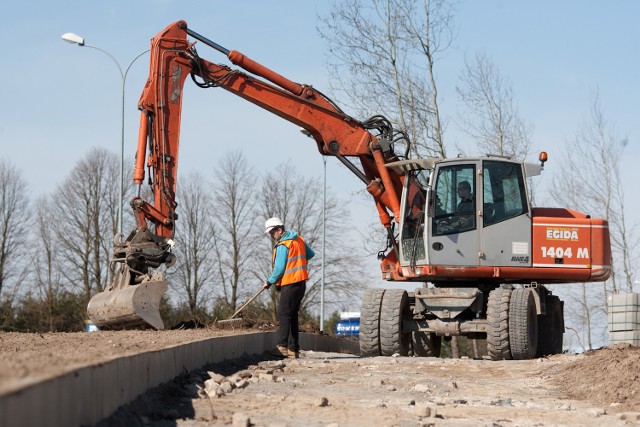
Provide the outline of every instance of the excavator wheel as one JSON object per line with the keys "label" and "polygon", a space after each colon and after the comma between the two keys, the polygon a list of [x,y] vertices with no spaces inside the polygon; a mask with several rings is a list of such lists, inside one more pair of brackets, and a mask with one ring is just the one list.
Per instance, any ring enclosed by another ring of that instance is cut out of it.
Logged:
{"label": "excavator wheel", "polygon": [[521,288],[513,291],[509,305],[509,338],[512,357],[518,360],[527,360],[535,357],[538,345],[538,322],[535,301],[532,290],[525,288]]}
{"label": "excavator wheel", "polygon": [[411,336],[413,352],[414,356],[421,357],[440,357],[441,349],[441,337],[436,335],[435,333],[427,333],[418,331],[414,331]]}
{"label": "excavator wheel", "polygon": [[380,311],[385,289],[368,289],[364,292],[361,308],[360,328],[359,339],[361,356],[368,357],[380,356]]}
{"label": "excavator wheel", "polygon": [[537,357],[562,353],[563,335],[564,331],[563,312],[562,302],[557,296],[549,295],[546,301],[546,315],[538,317],[538,346],[536,356]]}
{"label": "excavator wheel", "polygon": [[509,340],[509,306],[512,293],[512,289],[508,288],[498,288],[490,292],[488,299],[487,310],[487,347],[489,356],[493,360],[510,360],[512,357]]}
{"label": "excavator wheel", "polygon": [[403,319],[412,318],[411,313],[409,299],[407,292],[401,289],[391,289],[385,291],[380,312],[380,347],[381,355],[386,356],[391,356],[395,354],[402,356],[408,356],[411,343],[411,333],[403,333],[402,328]]}

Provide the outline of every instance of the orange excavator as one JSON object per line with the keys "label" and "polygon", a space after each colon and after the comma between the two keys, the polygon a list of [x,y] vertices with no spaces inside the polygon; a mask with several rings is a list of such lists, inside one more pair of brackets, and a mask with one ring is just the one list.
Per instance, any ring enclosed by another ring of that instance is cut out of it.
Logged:
{"label": "orange excavator", "polygon": [[[164,328],[158,305],[168,285],[161,273],[153,270],[163,265],[170,266],[176,261],[172,250],[177,214],[175,197],[183,85],[188,76],[201,88],[222,88],[304,129],[315,141],[321,155],[335,157],[364,183],[375,205],[387,237],[387,247],[379,252],[382,279],[403,284],[417,282],[413,293],[399,288],[365,290],[361,307],[360,346],[362,355],[439,356],[442,338],[462,335],[474,339],[486,339],[489,356],[493,359],[524,359],[561,352],[564,329],[563,302],[549,291],[545,284],[606,281],[610,274],[611,255],[607,221],[565,208],[532,208],[528,194],[527,179],[540,174],[548,157],[542,152],[539,163],[525,163],[498,156],[459,158],[408,158],[410,140],[382,115],[360,122],[342,111],[336,104],[312,86],[295,83],[237,51],[227,49],[190,29],[185,21],[177,21],[152,38],[150,72],[139,103],[141,117],[134,175],[138,195],[131,201],[137,226],[125,240],[116,239],[113,260],[121,265],[110,287],[92,298],[87,309],[90,319],[103,330],[145,327]],[[239,69],[203,60],[195,49],[198,42],[223,54]],[[152,201],[143,200],[139,192],[145,178],[145,166],[149,169],[148,178],[154,196]],[[398,155],[394,149],[401,144],[406,150]]]}

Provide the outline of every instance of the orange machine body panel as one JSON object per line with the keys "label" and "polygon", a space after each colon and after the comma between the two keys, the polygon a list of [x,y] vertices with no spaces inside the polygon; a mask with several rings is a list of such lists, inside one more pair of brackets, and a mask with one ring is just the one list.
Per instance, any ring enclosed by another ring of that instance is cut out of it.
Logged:
{"label": "orange machine body panel", "polygon": [[[606,280],[610,274],[611,259],[609,230],[607,220],[597,219],[566,209],[556,208],[539,208],[533,210],[532,235],[533,268],[587,269],[591,272],[588,280]],[[560,275],[559,280],[564,276]]]}

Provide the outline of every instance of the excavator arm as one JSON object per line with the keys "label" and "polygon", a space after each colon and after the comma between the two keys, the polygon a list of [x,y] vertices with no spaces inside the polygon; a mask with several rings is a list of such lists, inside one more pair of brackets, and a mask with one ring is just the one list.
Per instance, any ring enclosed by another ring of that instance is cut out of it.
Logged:
{"label": "excavator arm", "polygon": [[[177,21],[152,38],[149,76],[138,104],[141,116],[134,174],[137,191],[132,203],[137,228],[123,241],[115,241],[114,261],[122,263],[112,285],[105,291],[93,297],[88,306],[89,317],[101,328],[153,327],[162,330],[163,325],[159,315],[159,301],[167,286],[160,273],[150,273],[150,269],[165,264],[170,267],[176,260],[171,252],[176,218],[176,184],[183,85],[188,76],[201,88],[220,87],[306,130],[314,139],[320,154],[335,157],[361,179],[374,199],[382,224],[387,230],[392,251],[387,254],[385,263],[397,263],[397,245],[392,229],[393,217],[400,218],[400,195],[404,177],[385,166],[400,159],[394,152],[394,144],[403,139],[409,147],[409,140],[400,132],[394,132],[390,122],[382,116],[376,116],[364,122],[357,121],[343,112],[329,99],[311,86],[293,82],[234,50],[228,50],[189,29],[185,21]],[[247,72],[201,59],[188,36],[221,52],[234,64]],[[153,194],[153,202],[148,202],[140,196],[145,177],[145,168],[149,169],[148,178]]]}
{"label": "excavator arm", "polygon": [[[139,103],[142,114],[134,180],[140,186],[144,178],[145,147],[149,147],[148,166],[154,170],[154,186],[161,190],[156,192],[154,205],[162,216],[145,211],[144,217],[160,226],[158,235],[170,236],[171,216],[176,203],[172,200],[175,188],[181,112],[182,90],[185,79],[190,75],[199,87],[220,87],[272,113],[305,129],[315,139],[320,154],[335,156],[364,182],[377,203],[398,217],[399,213],[399,194],[402,177],[387,170],[383,165],[398,159],[393,151],[393,133],[390,123],[380,116],[363,123],[345,114],[328,99],[312,87],[295,83],[250,59],[238,51],[230,51],[188,29],[185,21],[179,21],[166,28],[152,40],[150,74]],[[187,34],[225,54],[231,62],[252,74],[247,74],[227,66],[212,63],[199,57],[194,45],[188,41]],[[349,158],[358,158],[362,169],[357,168]],[[390,226],[390,218],[384,217],[382,221],[385,226]]]}

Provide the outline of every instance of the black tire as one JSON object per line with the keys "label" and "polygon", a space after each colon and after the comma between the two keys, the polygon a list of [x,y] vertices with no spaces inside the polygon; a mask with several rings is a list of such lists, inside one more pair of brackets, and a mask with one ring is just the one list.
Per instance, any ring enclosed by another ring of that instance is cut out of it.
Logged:
{"label": "black tire", "polygon": [[411,333],[413,353],[415,357],[440,357],[441,351],[441,337],[436,335],[435,333],[428,333],[417,331]]}
{"label": "black tire", "polygon": [[380,317],[380,352],[382,356],[391,356],[397,353],[399,356],[408,356],[411,343],[411,334],[402,332],[402,319],[411,317],[411,310],[408,295],[405,290],[397,289],[391,289],[385,291],[381,306]]}
{"label": "black tire", "polygon": [[385,289],[366,289],[363,298],[361,308],[360,329],[359,336],[360,352],[361,356],[368,357],[380,356],[380,313],[382,301]]}
{"label": "black tire", "polygon": [[509,307],[509,338],[512,357],[517,360],[526,360],[534,358],[536,354],[538,345],[538,322],[534,297],[532,289],[521,288],[513,291],[511,297]]}
{"label": "black tire", "polygon": [[557,296],[549,295],[546,301],[546,315],[538,317],[538,347],[536,357],[538,357],[562,353],[563,335],[564,331],[563,310],[562,302]]}
{"label": "black tire", "polygon": [[493,360],[508,360],[512,359],[509,338],[509,309],[512,292],[512,289],[504,288],[499,288],[490,292],[488,299],[487,310],[487,348],[489,356]]}
{"label": "black tire", "polygon": [[558,298],[554,306],[554,328],[556,339],[554,342],[554,354],[562,354],[563,350],[563,336],[565,331],[564,316],[564,302]]}

